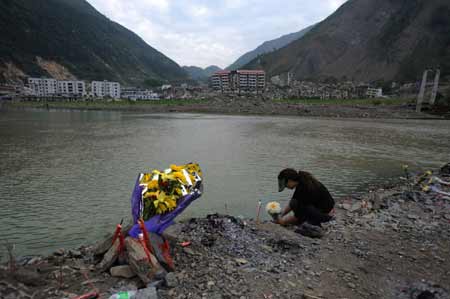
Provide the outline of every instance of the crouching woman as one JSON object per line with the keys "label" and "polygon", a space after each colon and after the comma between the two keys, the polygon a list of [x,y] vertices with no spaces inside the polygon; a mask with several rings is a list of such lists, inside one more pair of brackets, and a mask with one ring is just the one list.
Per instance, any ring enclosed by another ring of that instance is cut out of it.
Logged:
{"label": "crouching woman", "polygon": [[[299,225],[306,224],[299,228],[304,229],[311,225],[319,229],[322,223],[332,220],[334,217],[330,214],[333,210],[335,202],[331,195],[325,186],[316,179],[310,173],[303,171],[297,171],[289,168],[281,171],[278,176],[279,192],[283,191],[286,187],[289,189],[295,189],[293,196],[288,205],[282,211],[280,215],[274,222],[283,225],[291,225],[289,224]],[[293,210],[293,215],[289,213]]]}

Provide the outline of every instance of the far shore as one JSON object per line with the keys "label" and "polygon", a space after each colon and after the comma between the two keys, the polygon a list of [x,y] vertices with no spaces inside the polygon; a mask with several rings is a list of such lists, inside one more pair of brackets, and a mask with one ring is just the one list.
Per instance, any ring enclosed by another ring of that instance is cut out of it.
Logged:
{"label": "far shore", "polygon": [[218,99],[176,99],[170,100],[130,101],[126,100],[112,101],[101,100],[97,101],[23,101],[19,100],[4,102],[3,109],[22,109],[33,108],[56,109],[91,110],[120,111],[130,111],[150,113],[201,113],[224,114],[253,115],[290,115],[314,117],[349,118],[401,119],[446,119],[450,118],[449,114],[441,113],[442,114],[424,112],[418,113],[415,110],[414,100],[410,99],[350,99],[340,100],[334,99],[324,100],[298,99],[274,100],[262,98],[229,97]]}

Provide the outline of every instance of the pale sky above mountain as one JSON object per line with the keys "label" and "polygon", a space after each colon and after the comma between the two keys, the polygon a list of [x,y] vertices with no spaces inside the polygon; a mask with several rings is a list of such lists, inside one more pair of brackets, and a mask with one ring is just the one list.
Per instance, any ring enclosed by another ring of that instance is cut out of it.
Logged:
{"label": "pale sky above mountain", "polygon": [[112,20],[117,22],[135,32],[150,45],[163,53],[181,65],[192,65],[204,67],[214,64],[222,67],[226,67],[247,51],[252,50],[265,41],[273,39],[282,35],[298,31],[325,18],[347,0],[172,0],[88,0],[96,9]]}

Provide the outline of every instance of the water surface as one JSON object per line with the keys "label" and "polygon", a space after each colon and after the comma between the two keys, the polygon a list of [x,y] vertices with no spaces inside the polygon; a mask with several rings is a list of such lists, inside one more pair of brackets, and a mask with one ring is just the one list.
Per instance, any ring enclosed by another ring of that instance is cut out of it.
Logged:
{"label": "water surface", "polygon": [[276,176],[283,167],[292,167],[310,171],[325,184],[336,198],[353,193],[363,192],[369,186],[397,179],[401,174],[401,165],[407,163],[413,168],[434,168],[450,160],[450,122],[430,120],[362,120],[314,119],[291,117],[232,116],[191,114],[141,114],[121,112],[87,111],[36,110],[32,111],[0,111],[0,240],[16,244],[16,254],[32,254],[45,253],[60,247],[73,247],[93,242],[109,231],[123,218],[130,219],[129,199],[137,174],[155,168],[164,168],[173,163],[178,164],[193,161],[200,163],[205,175],[205,194],[185,211],[183,217],[200,216],[214,212],[254,217],[257,201],[287,200],[291,193],[287,191],[278,194]]}

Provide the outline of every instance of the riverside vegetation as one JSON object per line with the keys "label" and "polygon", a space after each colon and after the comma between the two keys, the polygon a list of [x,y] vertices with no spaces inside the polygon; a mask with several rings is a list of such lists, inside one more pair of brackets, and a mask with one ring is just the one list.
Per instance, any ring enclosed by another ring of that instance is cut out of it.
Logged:
{"label": "riverside vegetation", "polygon": [[183,112],[215,113],[224,114],[245,114],[313,116],[355,118],[380,118],[419,119],[448,117],[448,114],[440,115],[425,113],[416,113],[414,101],[410,99],[357,99],[339,100],[335,99],[323,100],[301,99],[269,99],[261,95],[215,95],[217,96],[194,99],[180,99],[145,101],[130,101],[126,100],[112,101],[101,100],[91,101],[45,101],[41,102],[29,101],[6,102],[3,107],[16,109],[25,108],[66,109],[89,110],[111,110],[140,111],[150,113]]}

